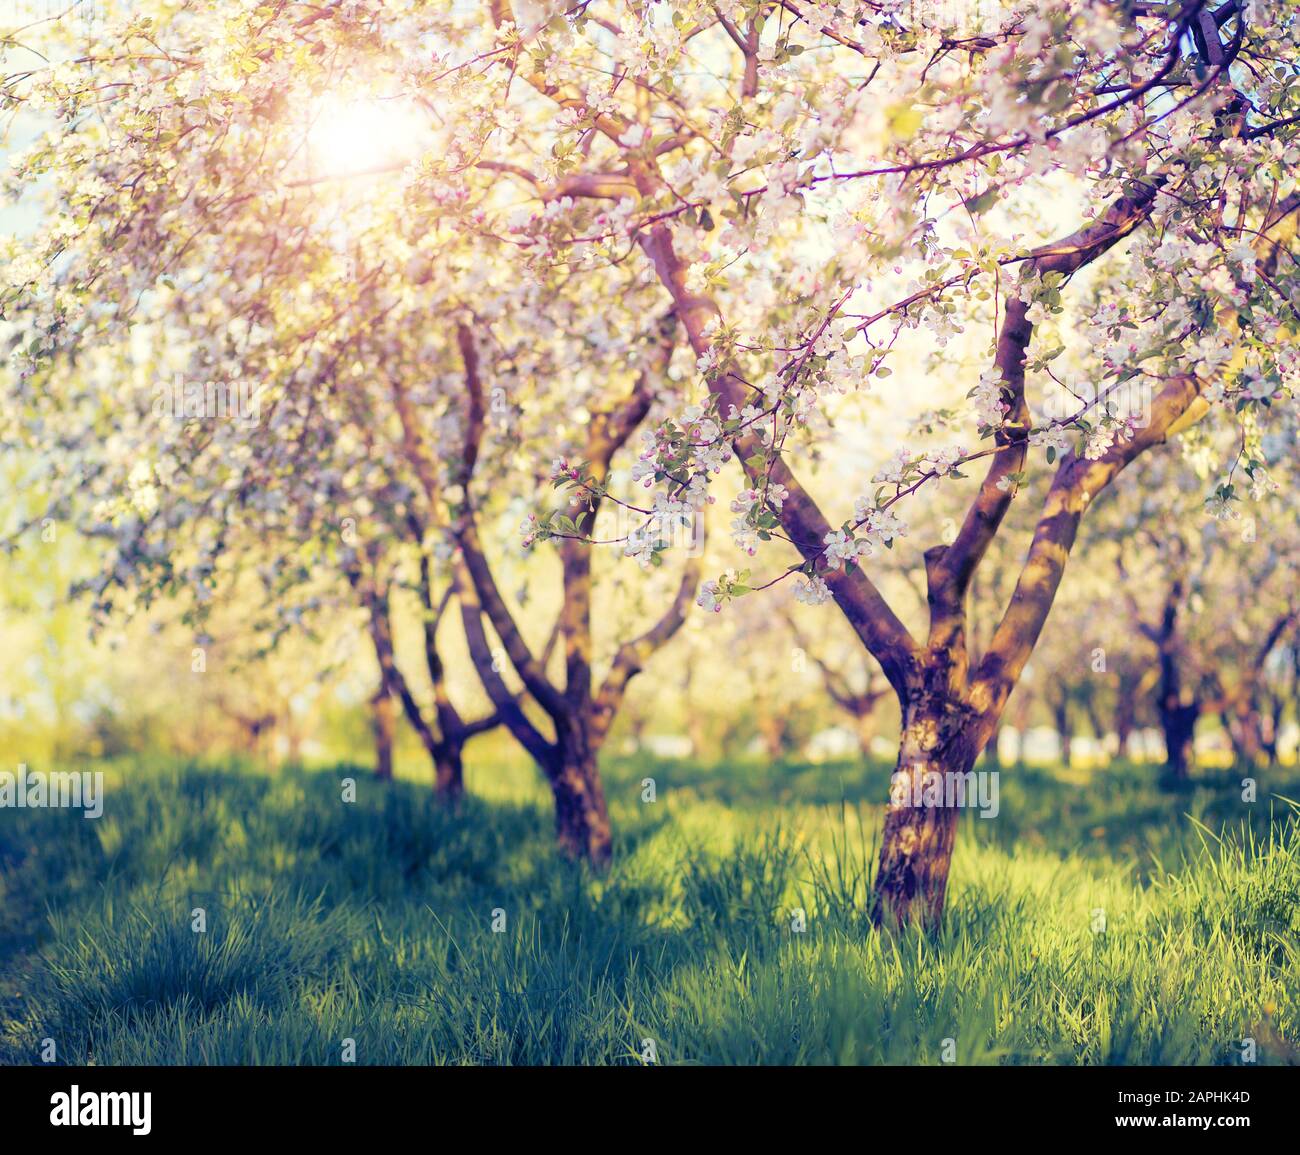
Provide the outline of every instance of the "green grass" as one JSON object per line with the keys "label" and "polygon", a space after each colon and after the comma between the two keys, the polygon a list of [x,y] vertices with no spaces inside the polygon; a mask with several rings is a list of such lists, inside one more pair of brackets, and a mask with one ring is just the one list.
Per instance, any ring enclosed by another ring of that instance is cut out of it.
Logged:
{"label": "green grass", "polygon": [[[110,765],[105,816],[93,822],[74,812],[0,810],[0,1061],[33,1062],[47,1037],[66,1063],[339,1063],[348,1038],[360,1063],[637,1063],[649,1038],[661,1063],[1053,1063],[1209,1064],[1235,1062],[1242,1038],[1256,1039],[1261,1063],[1300,1061],[1300,838],[1292,806],[1270,795],[1300,796],[1279,773],[1261,775],[1259,802],[1247,807],[1229,774],[1181,797],[1157,792],[1154,767],[1117,767],[1088,776],[1022,768],[1003,773],[1000,818],[963,817],[944,932],[936,939],[875,933],[862,916],[887,768],[846,765],[701,767],[647,762],[613,764],[607,773],[618,842],[613,870],[601,879],[555,859],[545,792],[526,768],[475,768],[461,812],[445,814],[417,781],[381,786],[358,769],[264,774],[251,767]],[[358,802],[340,801],[340,780],[355,774]],[[639,801],[645,776],[656,778],[657,801]],[[190,929],[194,908],[207,910],[207,933]],[[806,932],[791,928],[796,907],[805,911]],[[505,932],[493,933],[494,910],[504,912]]]}

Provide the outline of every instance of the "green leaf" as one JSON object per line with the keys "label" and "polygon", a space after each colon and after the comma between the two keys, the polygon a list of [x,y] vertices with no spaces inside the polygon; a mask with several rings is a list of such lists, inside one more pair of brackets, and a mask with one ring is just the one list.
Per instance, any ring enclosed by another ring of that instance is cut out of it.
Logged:
{"label": "green leaf", "polygon": [[984,192],[964,201],[965,207],[973,214],[980,214],[991,208],[999,198],[999,191],[995,188],[990,188]]}

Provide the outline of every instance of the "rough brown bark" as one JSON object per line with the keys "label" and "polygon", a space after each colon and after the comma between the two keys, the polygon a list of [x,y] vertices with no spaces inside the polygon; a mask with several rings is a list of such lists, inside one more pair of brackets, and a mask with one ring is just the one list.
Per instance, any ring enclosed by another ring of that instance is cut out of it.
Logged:
{"label": "rough brown bark", "polygon": [[944,789],[951,774],[967,774],[997,722],[998,711],[978,709],[972,702],[963,600],[948,565],[948,546],[938,546],[925,553],[930,620],[926,649],[914,657],[902,688],[899,754],[891,787],[870,911],[876,925],[918,924],[934,930],[941,922],[958,816],[955,808],[945,805],[946,794],[940,795],[939,805],[932,805],[924,790],[932,778]]}
{"label": "rough brown bark", "polygon": [[586,860],[597,870],[603,870],[610,862],[612,851],[612,831],[595,752],[586,746],[582,735],[577,733],[566,739],[550,779],[555,805],[557,843],[562,853],[575,861]]}
{"label": "rough brown bark", "polygon": [[980,756],[981,762],[999,769],[1003,766],[1000,747],[1000,731],[999,727],[994,727],[988,740],[984,744]]}
{"label": "rough brown bark", "polygon": [[947,688],[931,684],[921,689],[905,710],[899,750],[886,817],[872,901],[872,919],[878,926],[914,923],[937,928],[942,917],[959,813],[954,806],[917,804],[933,774],[939,774],[945,787],[950,776],[969,774],[988,731]]}

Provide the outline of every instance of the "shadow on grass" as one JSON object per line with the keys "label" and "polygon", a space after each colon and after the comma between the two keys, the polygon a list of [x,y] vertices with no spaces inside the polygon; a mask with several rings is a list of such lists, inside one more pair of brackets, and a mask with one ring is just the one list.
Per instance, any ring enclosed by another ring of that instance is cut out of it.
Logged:
{"label": "shadow on grass", "polygon": [[[252,768],[113,766],[104,818],[50,810],[0,814],[0,1060],[32,1062],[42,1038],[55,1038],[61,1061],[113,1063],[338,1063],[350,1038],[362,1063],[639,1063],[650,1040],[662,1062],[938,1062],[943,1039],[953,1039],[961,1062],[1226,1062],[1225,1041],[1252,1030],[1276,1043],[1265,1057],[1284,1062],[1297,1021],[1300,860],[1290,819],[1231,803],[1230,778],[1175,801],[1157,794],[1147,768],[1095,775],[1086,785],[1033,769],[1005,773],[1000,820],[966,819],[959,854],[970,880],[955,888],[941,937],[873,933],[861,913],[875,853],[864,834],[889,777],[884,765],[695,767],[638,761],[608,767],[617,825],[616,864],[603,879],[554,855],[551,813],[539,804],[468,800],[451,812],[417,784],[379,783],[352,767],[264,774]],[[789,801],[861,815],[825,844],[792,837]],[[677,838],[673,823],[700,806],[699,829],[728,814],[734,839]],[[1143,875],[1111,858],[1140,855],[1187,869]],[[1236,818],[1242,837],[1207,845],[1205,827]],[[634,805],[644,776],[674,807]],[[1110,911],[1111,934],[1098,937],[1087,916],[1100,902]],[[356,801],[342,801],[345,778],[356,781]]]}

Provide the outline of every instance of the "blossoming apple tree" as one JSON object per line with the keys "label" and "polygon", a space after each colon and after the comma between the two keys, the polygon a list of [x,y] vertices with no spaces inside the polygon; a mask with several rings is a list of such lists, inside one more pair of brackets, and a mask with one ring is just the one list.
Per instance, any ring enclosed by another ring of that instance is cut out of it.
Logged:
{"label": "blossoming apple tree", "polygon": [[[650,318],[671,312],[694,361],[693,396],[647,431],[635,473],[650,495],[625,506],[640,519],[622,535],[626,553],[653,567],[682,520],[714,501],[713,488],[739,464],[745,482],[725,497],[749,570],[706,582],[700,602],[709,611],[759,591],[837,606],[900,700],[899,798],[913,797],[915,779],[965,773],[991,734],[1042,632],[1087,508],[1136,459],[1203,419],[1229,423],[1293,398],[1297,140],[1296,2],[1201,1],[936,5],[869,0],[604,0],[458,5],[350,0],[330,4],[137,5],[103,51],[9,77],[6,99],[43,105],[60,123],[17,167],[14,181],[56,183],[58,209],[10,252],[6,307],[21,301],[33,324],[18,367],[88,338],[123,337],[136,314],[179,300],[215,354],[263,350],[290,406],[306,406],[338,367],[319,345],[361,294],[349,332],[377,324],[396,299],[417,326],[426,259],[453,233],[516,280],[557,288],[599,311],[613,273],[636,283],[639,318],[613,308],[607,340],[642,347]],[[819,443],[837,394],[871,388],[906,407],[909,391],[891,392],[899,344],[923,335],[936,349],[971,333],[988,334],[986,368],[970,376],[961,433],[945,445],[918,436],[847,492],[815,497],[792,464]],[[424,114],[417,157],[375,158],[374,169],[402,170],[402,212],[319,199],[306,144],[323,101],[346,89]],[[952,810],[893,803],[887,813],[872,911],[882,921],[939,921],[957,825]],[[925,552],[929,623],[910,630],[872,576],[872,558],[906,532],[913,504],[948,486],[963,494],[966,508],[953,538]],[[966,611],[971,584],[1018,501],[1033,502],[1032,530],[1015,588],[985,645],[972,647]],[[470,579],[527,690],[559,726],[566,713],[528,647],[515,638],[477,553],[478,498],[468,491],[453,513]],[[580,512],[611,498],[603,456],[557,471],[579,504],[527,524],[527,541],[557,539],[570,574],[595,526]],[[421,320],[444,337],[465,305],[430,296]],[[273,337],[300,306],[316,317],[300,347]],[[1270,462],[1248,437],[1241,469],[1266,474]],[[1242,499],[1243,488],[1224,476],[1212,495],[1220,508]],[[563,402],[569,381],[562,365],[537,386]]]}
{"label": "blossoming apple tree", "polygon": [[[680,626],[698,585],[698,556],[671,580],[665,607],[632,637],[605,637],[592,607],[598,569],[584,540],[602,507],[620,508],[611,463],[655,406],[672,397],[678,320],[635,269],[600,268],[583,277],[518,278],[511,259],[517,247],[485,232],[486,208],[444,199],[431,183],[440,112],[413,101],[393,149],[406,160],[388,175],[357,166],[348,152],[365,139],[328,132],[340,74],[409,89],[413,59],[406,34],[377,38],[378,8],[344,6],[305,15],[294,5],[213,14],[159,4],[107,27],[124,48],[9,77],[9,96],[40,131],[12,166],[11,190],[45,210],[37,229],[9,242],[7,313],[26,329],[14,379],[13,434],[35,449],[50,506],[77,506],[83,527],[108,544],[94,591],[103,614],[181,592],[202,607],[225,578],[255,556],[269,605],[292,626],[339,610],[339,589],[321,591],[321,573],[343,577],[363,609],[380,670],[375,717],[382,751],[396,700],[434,759],[441,788],[458,793],[464,741],[499,721],[538,762],[555,792],[561,846],[601,864],[609,856],[610,828],[595,758],[633,678]],[[506,568],[488,531],[521,493],[533,494],[554,477],[567,486],[558,503],[576,543],[561,557],[559,621],[539,633],[534,609],[502,592]],[[465,720],[450,700],[437,634],[446,606],[454,599],[493,713]],[[418,592],[433,710],[423,708],[397,661],[390,598],[400,584]],[[175,370],[190,378],[255,382],[251,412],[215,412],[203,387],[185,409],[186,388],[156,390]],[[383,132],[390,106],[358,94],[366,132]],[[562,641],[563,677],[555,678],[551,656]],[[663,542],[642,538],[647,559]],[[194,53],[194,41],[223,47]]]}

